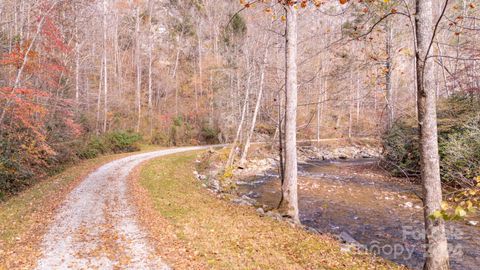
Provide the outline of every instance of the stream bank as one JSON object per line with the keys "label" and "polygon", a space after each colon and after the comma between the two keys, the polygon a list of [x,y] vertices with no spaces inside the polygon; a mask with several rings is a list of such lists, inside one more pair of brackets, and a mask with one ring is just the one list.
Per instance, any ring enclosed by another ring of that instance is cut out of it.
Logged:
{"label": "stream bank", "polygon": [[[421,193],[421,187],[406,180],[392,177],[378,166],[378,149],[364,146],[340,147],[335,150],[323,149],[311,145],[299,147],[299,206],[301,222],[309,231],[332,235],[344,243],[341,250],[348,252],[358,249],[375,253],[390,260],[414,269],[422,269],[424,257],[423,238],[423,214],[422,203],[417,195]],[[198,178],[204,179],[205,185],[215,192],[221,194],[225,192],[236,195],[231,198],[234,203],[256,207],[259,214],[269,216],[276,219],[283,219],[280,215],[274,211],[280,199],[280,181],[277,171],[277,159],[256,153],[243,169],[220,173],[221,177],[215,177],[197,174]],[[448,223],[447,230],[449,240],[452,269],[477,269],[480,264],[480,231],[478,227],[465,224],[469,221],[475,224],[479,219],[474,219],[463,222]],[[216,176],[221,166],[217,165]]]}
{"label": "stream bank", "polygon": [[[341,241],[345,242],[344,248],[346,252],[353,248],[357,248],[375,253],[385,258],[413,269],[422,269],[424,257],[423,241],[423,212],[421,200],[415,195],[421,192],[420,186],[404,181],[386,176],[379,170],[375,159],[363,159],[361,160],[346,160],[326,161],[312,160],[306,163],[299,164],[299,203],[300,217],[302,224],[314,229],[321,233],[334,235]],[[477,269],[480,264],[480,254],[479,250],[480,232],[479,228],[459,222],[448,222],[447,227],[452,269]],[[268,174],[264,176],[251,177],[239,183],[238,195],[255,198],[257,205],[265,205],[270,208],[276,207],[280,198],[280,182],[278,176],[274,174]]]}

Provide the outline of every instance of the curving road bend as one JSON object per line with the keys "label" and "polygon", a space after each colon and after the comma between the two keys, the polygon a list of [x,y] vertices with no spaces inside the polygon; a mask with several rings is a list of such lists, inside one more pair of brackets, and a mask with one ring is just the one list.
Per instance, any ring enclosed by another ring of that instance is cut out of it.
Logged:
{"label": "curving road bend", "polygon": [[36,270],[50,269],[170,269],[168,265],[154,254],[154,249],[149,245],[147,234],[141,230],[136,221],[134,208],[127,201],[127,178],[135,167],[150,159],[171,154],[189,151],[205,149],[212,146],[199,146],[170,149],[134,155],[105,164],[87,177],[70,193],[56,215],[42,242],[42,256],[38,262]]}

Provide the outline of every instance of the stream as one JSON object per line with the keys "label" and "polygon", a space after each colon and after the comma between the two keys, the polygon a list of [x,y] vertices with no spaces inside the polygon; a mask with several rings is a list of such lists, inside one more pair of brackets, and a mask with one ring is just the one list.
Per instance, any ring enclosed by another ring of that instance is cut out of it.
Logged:
{"label": "stream", "polygon": [[[299,210],[302,224],[309,226],[322,233],[336,235],[348,243],[357,245],[387,259],[414,269],[422,269],[424,258],[423,217],[422,202],[415,194],[421,194],[421,187],[405,180],[390,177],[379,168],[375,159],[357,159],[355,160],[345,160],[325,161],[313,160],[299,164]],[[461,222],[447,223],[447,232],[452,269],[480,269],[480,228]],[[280,198],[280,181],[278,175],[273,172],[269,172],[264,175],[238,181],[239,193],[255,199],[259,205],[269,209],[276,207]]]}

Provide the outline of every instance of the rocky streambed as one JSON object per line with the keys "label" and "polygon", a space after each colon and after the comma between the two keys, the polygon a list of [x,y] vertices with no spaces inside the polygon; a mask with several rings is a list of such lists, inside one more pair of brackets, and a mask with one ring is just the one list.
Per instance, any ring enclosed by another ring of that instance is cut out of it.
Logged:
{"label": "rocky streambed", "polygon": [[[330,160],[310,159],[299,164],[299,203],[301,223],[316,232],[332,234],[343,242],[342,250],[348,252],[354,249],[366,250],[414,269],[421,269],[424,262],[422,201],[415,195],[420,193],[420,187],[409,182],[390,177],[380,170],[377,164],[377,159],[365,156],[361,159],[343,159]],[[448,223],[447,230],[449,240],[452,269],[478,269],[480,265],[480,229],[476,226],[471,226],[462,222]],[[280,199],[280,179],[273,169],[260,175],[250,177],[237,181],[239,198],[236,199],[235,203],[255,205],[260,214],[276,207]]]}
{"label": "rocky streambed", "polygon": [[[368,251],[413,269],[421,269],[424,261],[423,215],[422,202],[419,198],[421,187],[407,180],[391,177],[377,165],[381,150],[375,147],[354,145],[331,148],[305,145],[298,148],[299,166],[299,201],[300,219],[305,229],[315,233],[329,234],[339,239],[342,243],[342,250],[347,253],[356,250]],[[254,156],[244,165],[231,171],[224,171],[223,165],[228,152],[216,151],[211,150],[198,160],[198,170],[195,174],[205,187],[211,190],[221,198],[226,198],[239,205],[248,205],[256,208],[259,214],[289,222],[275,211],[281,197],[280,180],[278,174],[278,160],[274,154],[262,151]],[[452,269],[480,269],[480,220],[476,217],[460,222],[448,223],[447,229]]]}

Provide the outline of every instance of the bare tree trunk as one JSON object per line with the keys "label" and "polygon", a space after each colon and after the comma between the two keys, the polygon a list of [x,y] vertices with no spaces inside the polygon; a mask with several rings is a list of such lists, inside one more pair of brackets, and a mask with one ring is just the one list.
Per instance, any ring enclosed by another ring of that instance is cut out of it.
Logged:
{"label": "bare tree trunk", "polygon": [[[439,57],[438,60],[440,64],[442,72],[442,76],[444,84],[445,90],[445,94],[448,98],[450,95],[449,89],[448,85],[448,82],[446,74],[446,70],[444,61],[442,57]],[[443,55],[443,53],[439,44],[437,42],[437,47],[439,55]]]}
{"label": "bare tree trunk", "polygon": [[319,96],[319,105],[317,109],[317,132],[316,130],[317,136],[317,141],[320,141],[321,135],[321,127],[322,119],[324,116],[324,110],[326,106],[327,98],[328,94],[327,90],[328,84],[327,86],[328,80],[327,73],[324,68],[323,66],[322,69],[322,85]]}
{"label": "bare tree trunk", "polygon": [[101,63],[99,77],[98,84],[99,84],[98,88],[97,97],[97,103],[96,122],[96,128],[95,128],[97,136],[100,133],[99,130],[100,115],[102,114],[100,113],[101,107],[101,96],[102,84],[103,66],[103,60]]}
{"label": "bare tree trunk", "polygon": [[141,117],[141,73],[142,71],[140,59],[140,20],[139,7],[138,5],[135,9],[135,22],[136,20],[135,31],[136,46],[135,53],[136,75],[136,96],[137,118],[137,122],[136,126],[135,131],[138,132],[140,131]]}
{"label": "bare tree trunk", "polygon": [[265,71],[267,63],[268,58],[269,40],[267,40],[263,59],[261,65],[260,77],[259,88],[255,107],[250,128],[246,137],[245,143],[241,157],[240,162],[240,166],[243,166],[247,158],[248,153],[250,146],[252,136],[254,132],[258,113],[260,108],[261,103],[263,94]]}
{"label": "bare tree trunk", "polygon": [[149,42],[148,47],[149,45],[148,56],[148,99],[149,121],[149,125],[150,137],[152,137],[153,133],[153,99],[152,76],[152,65],[153,59],[152,54],[154,43],[152,29],[152,14],[153,2],[150,0],[148,2],[148,10],[149,14],[148,19]]}
{"label": "bare tree trunk", "polygon": [[103,132],[105,133],[107,129],[108,111],[108,76],[107,67],[108,69],[107,62],[107,0],[104,0],[103,3],[103,63],[104,93],[104,111],[103,128]]}
{"label": "bare tree trunk", "polygon": [[[285,172],[284,151],[284,144],[282,128],[284,121],[283,123],[284,117],[284,113],[282,109],[284,107],[283,105],[282,96],[281,92],[279,92],[278,99],[278,122],[277,129],[275,134],[279,133],[278,134],[278,141],[279,145],[278,149],[279,159],[279,173],[281,181],[282,186],[283,186],[285,179]],[[284,196],[282,192],[281,197],[278,208],[279,206],[279,209],[283,202]],[[275,135],[274,138],[275,140]]]}
{"label": "bare tree trunk", "polygon": [[285,47],[286,67],[285,76],[286,98],[285,138],[285,179],[282,187],[283,199],[279,208],[288,216],[292,218],[296,223],[300,223],[298,210],[297,179],[297,164],[296,141],[297,96],[297,65],[296,61],[297,53],[297,10],[292,6],[285,6],[286,14],[286,43]]}
{"label": "bare tree trunk", "polygon": [[90,85],[88,75],[84,74],[84,79],[83,79],[85,83],[84,86],[84,90],[86,97],[85,96],[86,103],[86,107],[87,111],[90,111]]}
{"label": "bare tree trunk", "polygon": [[123,94],[123,89],[122,70],[122,60],[120,56],[119,43],[119,32],[118,34],[119,22],[118,14],[119,13],[115,12],[115,27],[114,32],[115,38],[114,36],[115,66],[115,71],[117,94],[120,96],[124,95]]}
{"label": "bare tree trunk", "polygon": [[360,94],[360,74],[357,73],[356,78],[356,122],[357,126],[359,124],[360,114],[360,106],[361,104],[360,97],[361,99]]}
{"label": "bare tree trunk", "polygon": [[[320,129],[322,113],[321,106],[322,108],[323,91],[324,91],[323,87],[322,87],[318,87],[317,84],[315,84],[316,88],[317,86],[319,91],[318,93],[318,97],[316,107],[316,140],[319,141],[320,141]],[[321,69],[321,78],[322,86],[323,86],[323,81],[325,80],[324,75],[324,66],[322,66]]]}
{"label": "bare tree trunk", "polygon": [[75,21],[75,27],[74,31],[75,35],[75,81],[75,102],[77,106],[79,102],[79,94],[80,96],[79,89],[79,79],[80,59],[80,47],[78,33],[78,28],[77,21]]}
{"label": "bare tree trunk", "polygon": [[19,23],[19,19],[20,15],[19,16],[20,11],[20,7],[16,5],[18,4],[18,2],[14,2],[14,7],[13,5],[14,13],[14,21],[13,19],[14,27],[14,35],[17,36],[18,36]]}
{"label": "bare tree trunk", "polygon": [[[199,80],[200,82],[199,87],[199,91],[200,97],[203,93],[203,78],[202,59],[202,46],[200,32],[198,34],[198,63]],[[201,29],[201,21],[199,24],[199,29]]]}
{"label": "bare tree trunk", "polygon": [[172,78],[174,78],[175,82],[175,113],[177,117],[179,112],[178,107],[178,88],[177,71],[178,66],[179,62],[180,50],[180,41],[182,40],[180,36],[178,39],[179,46],[178,44],[178,46],[175,61],[174,70],[173,68]]}
{"label": "bare tree trunk", "polygon": [[[239,96],[240,94],[240,88],[241,82],[240,69],[237,69],[236,72],[236,88],[238,108],[238,114],[241,115],[242,107]],[[237,61],[239,61],[238,55],[236,58]],[[236,115],[237,115],[237,113],[233,114]]]}
{"label": "bare tree trunk", "polygon": [[226,168],[228,168],[232,166],[234,162],[236,147],[240,138],[244,123],[249,99],[250,91],[250,81],[251,73],[249,73],[246,86],[245,97],[244,104],[243,102],[243,107],[239,124],[237,130],[235,138],[232,144],[232,147],[230,151],[226,166]]}
{"label": "bare tree trunk", "polygon": [[[414,101],[415,107],[415,115],[417,119],[418,117],[418,87],[417,83],[414,83],[413,95],[415,102]],[[417,73],[417,56],[413,57],[413,71],[414,81],[417,82],[418,82]],[[417,45],[416,44],[416,36],[415,39],[415,49]]]}
{"label": "bare tree trunk", "polygon": [[152,55],[152,49],[150,46],[148,54],[148,62],[149,60],[148,67],[148,104],[149,116],[150,128],[149,126],[150,132],[150,136],[152,136],[153,132],[153,96],[152,77],[152,60],[153,62]]}
{"label": "bare tree trunk", "polygon": [[431,216],[434,212],[441,209],[442,194],[439,163],[437,127],[436,102],[433,60],[427,58],[434,34],[432,30],[433,28],[432,0],[416,0],[416,16],[415,20],[416,32],[416,62],[417,84],[419,132],[420,138],[421,175],[423,183],[423,192],[424,214],[426,234],[426,245],[427,257],[425,262],[424,269],[429,270],[438,270],[449,269],[449,257],[447,247],[447,241],[445,231],[445,222],[442,218],[433,220]]}
{"label": "bare tree trunk", "polygon": [[[352,136],[352,121],[353,115],[352,109],[354,100],[353,95],[353,90],[351,87],[349,90],[349,95],[348,114],[348,118],[349,116],[348,123],[348,138],[351,138]],[[350,79],[352,87],[354,85],[353,76],[353,72],[350,73]]]}
{"label": "bare tree trunk", "polygon": [[[210,127],[213,127],[214,125],[214,98],[215,98],[214,94],[213,81],[213,71],[210,71],[210,84],[210,88],[209,107],[209,120],[208,122]],[[249,87],[249,83],[250,83],[248,80],[247,84]],[[247,104],[247,109],[248,107],[248,102]],[[241,137],[241,134],[240,135]]]}
{"label": "bare tree trunk", "polygon": [[389,130],[392,128],[394,119],[393,98],[392,79],[392,50],[392,31],[391,26],[389,21],[387,20],[385,25],[385,29],[386,41],[385,40],[386,48],[385,47],[387,58],[385,62],[385,67],[386,71],[385,76],[386,84],[385,86],[387,107],[386,105],[387,113],[387,129]]}
{"label": "bare tree trunk", "polygon": [[79,76],[80,62],[79,47],[78,42],[75,46],[75,86],[75,101],[78,106],[80,93],[79,86]]}

